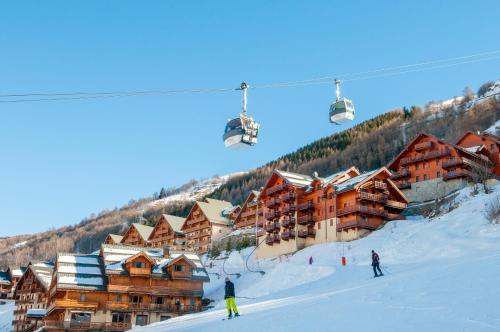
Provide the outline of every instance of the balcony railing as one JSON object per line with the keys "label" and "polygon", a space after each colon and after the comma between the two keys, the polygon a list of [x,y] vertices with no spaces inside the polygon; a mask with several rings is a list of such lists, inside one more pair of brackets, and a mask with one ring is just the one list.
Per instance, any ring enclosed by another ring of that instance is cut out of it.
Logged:
{"label": "balcony railing", "polygon": [[445,181],[456,178],[465,177],[473,178],[474,177],[473,173],[467,170],[463,169],[461,169],[454,171],[450,171],[446,173],[443,177],[443,178]]}
{"label": "balcony railing", "polygon": [[280,184],[282,185],[277,185],[269,188],[266,190],[266,194],[269,195],[271,195],[277,192],[284,190],[286,188],[286,184]]}
{"label": "balcony railing", "polygon": [[383,190],[387,190],[388,187],[387,183],[380,181],[375,180],[374,183],[374,188]]}
{"label": "balcony railing", "polygon": [[405,165],[417,162],[436,158],[444,156],[447,156],[451,154],[451,150],[447,149],[443,149],[445,150],[439,150],[433,151],[423,154],[418,154],[412,157],[401,158],[400,165],[404,166]]}
{"label": "balcony railing", "polygon": [[270,211],[266,213],[265,214],[265,218],[268,220],[274,220],[274,219],[279,217],[279,213],[276,211]]}
{"label": "balcony railing", "polygon": [[266,204],[267,207],[270,208],[274,207],[275,206],[280,204],[281,200],[278,198],[271,198]]}
{"label": "balcony railing", "polygon": [[296,196],[295,192],[289,192],[285,193],[282,197],[282,200],[286,202],[292,201]]}
{"label": "balcony railing", "polygon": [[251,201],[247,203],[247,207],[250,207],[248,208],[256,206],[258,202],[257,200],[252,200],[254,201]]}
{"label": "balcony railing", "polygon": [[316,230],[314,229],[303,229],[298,231],[298,237],[304,238],[309,237],[315,237],[316,235]]}
{"label": "balcony railing", "polygon": [[311,215],[304,215],[306,216],[302,216],[298,217],[297,222],[297,223],[301,225],[305,225],[309,223],[314,223],[315,221],[315,217]]}
{"label": "balcony railing", "polygon": [[356,218],[346,219],[348,220],[343,220],[337,224],[337,231],[340,231],[345,229],[357,227],[362,228],[373,230],[378,228],[381,224],[380,221],[376,221],[368,219],[364,219],[360,217],[354,217]]}
{"label": "balcony railing", "polygon": [[452,167],[454,167],[458,165],[462,165],[463,163],[463,159],[461,158],[451,158],[442,162],[442,168],[445,169]]}
{"label": "balcony railing", "polygon": [[281,227],[280,223],[276,222],[272,222],[265,225],[264,227],[267,232],[274,232],[275,230],[279,230]]}
{"label": "balcony railing", "polygon": [[400,170],[400,171],[392,173],[391,177],[390,178],[394,180],[404,178],[408,178],[411,174],[410,170],[408,168],[404,168]]}
{"label": "balcony railing", "polygon": [[429,141],[430,142],[426,142],[420,143],[415,145],[415,151],[421,151],[432,148],[433,146],[433,142]]}
{"label": "balcony railing", "polygon": [[256,214],[256,210],[251,211],[251,210],[249,211],[245,211],[240,214],[241,217],[244,218],[251,216],[255,216]]}
{"label": "balcony railing", "polygon": [[282,226],[285,227],[294,227],[296,221],[294,217],[289,217],[289,218],[282,220]]}
{"label": "balcony railing", "polygon": [[288,205],[290,206],[286,206],[282,208],[281,212],[282,214],[287,215],[296,211],[296,206],[293,204]]}
{"label": "balcony railing", "polygon": [[404,209],[408,206],[406,205],[408,204],[400,202],[392,200],[387,200],[386,205],[387,206],[398,209]]}
{"label": "balcony railing", "polygon": [[313,203],[311,202],[307,202],[305,203],[299,204],[298,206],[298,210],[300,211],[309,210],[307,209],[312,209],[313,207]]}
{"label": "balcony railing", "polygon": [[387,196],[384,194],[374,194],[360,191],[358,192],[357,193],[357,198],[361,200],[366,200],[378,202],[383,203],[387,202]]}
{"label": "balcony railing", "polygon": [[51,329],[62,329],[60,330],[68,329],[91,330],[119,331],[126,331],[132,329],[131,323],[102,323],[86,322],[64,321],[44,321],[44,325],[46,329],[50,330]]}
{"label": "balcony railing", "polygon": [[372,208],[370,207],[357,204],[353,204],[342,209],[337,210],[337,217],[342,216],[351,213],[361,213],[379,216],[385,218],[387,215],[387,211],[380,209]]}
{"label": "balcony railing", "polygon": [[266,244],[269,245],[273,245],[274,243],[274,236],[272,235],[268,235],[265,239]]}
{"label": "balcony railing", "polygon": [[27,309],[17,309],[13,311],[14,315],[25,314],[27,311]]}

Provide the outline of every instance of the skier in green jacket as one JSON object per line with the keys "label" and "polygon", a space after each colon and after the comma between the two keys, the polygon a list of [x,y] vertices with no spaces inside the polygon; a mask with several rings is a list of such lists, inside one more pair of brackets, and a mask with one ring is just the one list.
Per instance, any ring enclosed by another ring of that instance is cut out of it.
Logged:
{"label": "skier in green jacket", "polygon": [[234,316],[237,317],[239,316],[235,301],[235,295],[234,284],[230,281],[229,277],[225,277],[225,296],[226,306],[228,313],[228,319],[229,319],[233,318],[232,311],[234,311]]}

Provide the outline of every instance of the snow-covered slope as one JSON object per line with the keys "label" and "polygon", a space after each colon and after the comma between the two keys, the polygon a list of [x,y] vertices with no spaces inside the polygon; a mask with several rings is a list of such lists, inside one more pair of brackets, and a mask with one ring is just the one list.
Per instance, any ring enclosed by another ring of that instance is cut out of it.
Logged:
{"label": "snow-covered slope", "polygon": [[145,206],[140,208],[146,210],[153,207],[165,206],[166,205],[174,202],[187,201],[194,201],[202,198],[210,194],[224,184],[230,179],[234,177],[243,175],[246,172],[238,172],[227,175],[222,176],[218,176],[197,182],[187,188],[184,189],[179,192],[164,198],[152,201]]}
{"label": "snow-covered slope", "polygon": [[[215,300],[214,309],[198,314],[189,315],[137,329],[139,331],[416,331],[500,331],[500,284],[497,279],[500,274],[500,225],[492,225],[483,216],[484,206],[500,193],[500,186],[496,186],[494,194],[471,196],[469,189],[464,189],[456,199],[453,211],[431,220],[420,218],[391,222],[382,229],[363,239],[344,244],[334,243],[309,247],[287,258],[257,262],[251,257],[248,266],[254,270],[263,269],[267,274],[251,273],[245,267],[245,259],[252,249],[232,253],[225,265],[225,273],[241,273],[241,278],[234,277],[238,305],[242,316],[230,321],[220,321],[226,314],[223,301],[223,277],[222,260],[217,260],[210,272],[220,274],[221,278],[212,273],[212,282],[206,286],[206,296]],[[372,248],[379,252],[386,277],[373,279],[370,263]],[[348,261],[346,268],[340,265],[343,250]],[[308,259],[311,255],[315,262],[309,266]]]}
{"label": "snow-covered slope", "polygon": [[[7,304],[0,305],[0,332],[12,331],[12,321],[14,317],[13,313],[14,307],[15,309],[14,302],[12,301],[6,301],[6,303]],[[5,301],[5,300],[0,300],[1,301]]]}

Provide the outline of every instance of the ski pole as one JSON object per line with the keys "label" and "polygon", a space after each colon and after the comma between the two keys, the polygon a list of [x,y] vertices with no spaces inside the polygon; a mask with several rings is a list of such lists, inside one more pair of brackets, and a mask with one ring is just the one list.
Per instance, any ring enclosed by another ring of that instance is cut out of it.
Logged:
{"label": "ski pole", "polygon": [[237,296],[236,297],[236,298],[245,299],[257,299],[255,298],[249,297]]}

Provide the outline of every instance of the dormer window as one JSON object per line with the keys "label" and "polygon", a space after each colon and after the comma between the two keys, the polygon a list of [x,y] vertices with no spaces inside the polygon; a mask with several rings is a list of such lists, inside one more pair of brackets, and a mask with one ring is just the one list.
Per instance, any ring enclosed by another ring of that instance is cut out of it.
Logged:
{"label": "dormer window", "polygon": [[174,271],[177,272],[183,272],[185,271],[185,267],[182,265],[175,264],[174,267]]}
{"label": "dormer window", "polygon": [[134,268],[144,268],[145,266],[144,262],[141,262],[137,261],[133,263]]}

